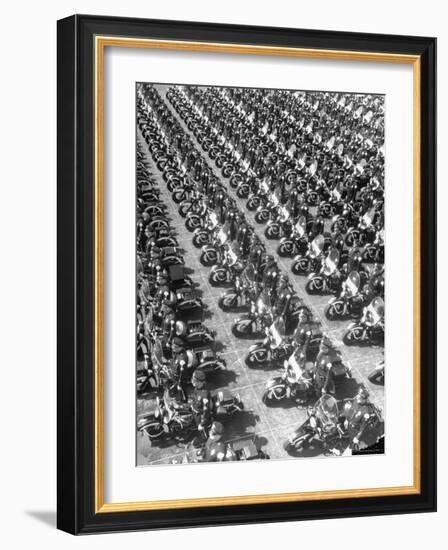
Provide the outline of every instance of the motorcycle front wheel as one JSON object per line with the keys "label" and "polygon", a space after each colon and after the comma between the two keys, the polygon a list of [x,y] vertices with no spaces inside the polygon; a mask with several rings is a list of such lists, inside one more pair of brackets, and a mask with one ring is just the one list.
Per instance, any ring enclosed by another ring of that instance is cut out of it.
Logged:
{"label": "motorcycle front wheel", "polygon": [[227,274],[225,269],[217,269],[217,270],[211,273],[210,272],[209,281],[212,286],[219,286],[227,282]]}
{"label": "motorcycle front wheel", "polygon": [[246,338],[254,335],[253,334],[252,321],[249,319],[240,319],[235,322],[232,326],[232,334],[238,338]]}
{"label": "motorcycle front wheel", "polygon": [[309,262],[310,261],[305,258],[300,258],[294,262],[291,267],[292,272],[296,275],[304,275],[308,273],[309,269]]}
{"label": "motorcycle front wheel", "polygon": [[342,300],[337,301],[327,305],[325,309],[325,316],[330,320],[336,320],[342,318],[344,315],[344,306]]}
{"label": "motorcycle front wheel", "polygon": [[363,342],[363,328],[360,326],[356,326],[350,329],[344,334],[343,339],[344,344],[348,346],[355,345],[359,344]]}
{"label": "motorcycle front wheel", "polygon": [[245,362],[248,367],[257,367],[262,366],[266,364],[268,360],[268,351],[264,348],[258,348],[258,349],[251,351],[246,358]]}
{"label": "motorcycle front wheel", "polygon": [[280,244],[277,250],[279,256],[284,257],[291,257],[294,253],[294,246],[292,242],[291,241],[287,241],[285,242]]}
{"label": "motorcycle front wheel", "polygon": [[199,216],[195,215],[187,219],[185,224],[188,231],[192,232],[199,227],[200,227],[201,223],[201,218],[200,220]]}
{"label": "motorcycle front wheel", "polygon": [[265,230],[265,236],[269,239],[273,239],[271,240],[278,239],[280,236],[280,226],[277,224],[273,224],[268,226]]}
{"label": "motorcycle front wheel", "polygon": [[201,231],[199,232],[193,236],[192,242],[193,244],[196,248],[200,248],[205,245],[208,244],[209,240],[209,233],[206,231]]}
{"label": "motorcycle front wheel", "polygon": [[324,282],[322,278],[320,277],[313,277],[313,278],[307,281],[305,288],[308,294],[313,295],[323,292],[324,286]]}
{"label": "motorcycle front wheel", "polygon": [[225,295],[220,297],[218,303],[219,306],[223,311],[228,312],[235,308],[237,304],[237,297],[236,293],[231,295]]}
{"label": "motorcycle front wheel", "polygon": [[276,404],[286,398],[286,386],[276,386],[278,387],[268,389],[263,392],[262,399],[263,403],[267,406],[272,406]]}

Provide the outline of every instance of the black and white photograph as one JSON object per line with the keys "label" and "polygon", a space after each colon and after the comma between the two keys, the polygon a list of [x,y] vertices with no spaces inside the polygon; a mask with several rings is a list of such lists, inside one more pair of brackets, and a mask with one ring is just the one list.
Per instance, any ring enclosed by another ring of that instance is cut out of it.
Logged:
{"label": "black and white photograph", "polygon": [[384,261],[385,97],[380,94],[137,83],[136,90],[136,149],[137,465],[325,457],[384,453],[385,412],[384,309]]}

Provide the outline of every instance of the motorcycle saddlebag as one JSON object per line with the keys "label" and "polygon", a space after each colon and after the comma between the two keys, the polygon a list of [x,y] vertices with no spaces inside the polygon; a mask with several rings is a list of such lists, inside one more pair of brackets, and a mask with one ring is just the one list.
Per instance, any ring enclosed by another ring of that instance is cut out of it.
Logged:
{"label": "motorcycle saddlebag", "polygon": [[224,407],[233,403],[234,399],[234,398],[231,392],[227,389],[222,389],[224,390],[220,390],[216,393],[216,397],[218,405]]}
{"label": "motorcycle saddlebag", "polygon": [[242,456],[242,460],[251,460],[259,458],[257,449],[253,441],[246,439],[242,439],[244,440],[237,441],[232,444],[234,451],[238,454]]}
{"label": "motorcycle saddlebag", "polygon": [[184,278],[184,266],[180,264],[173,264],[175,265],[170,265],[168,268],[169,277],[172,282],[178,282],[183,280]]}

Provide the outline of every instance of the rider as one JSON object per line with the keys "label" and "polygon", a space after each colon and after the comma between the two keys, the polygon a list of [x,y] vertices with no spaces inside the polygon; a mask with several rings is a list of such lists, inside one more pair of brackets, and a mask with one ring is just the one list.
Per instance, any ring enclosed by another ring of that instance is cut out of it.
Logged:
{"label": "rider", "polygon": [[201,461],[208,462],[221,462],[231,457],[230,447],[223,441],[224,429],[223,425],[219,421],[214,421],[211,426],[210,432],[204,448],[201,452]]}
{"label": "rider", "polygon": [[324,335],[320,343],[319,351],[315,362],[314,379],[317,394],[324,393],[334,393],[335,387],[335,382],[332,368],[335,361],[339,361],[339,356],[335,347],[328,336]]}
{"label": "rider", "polygon": [[369,400],[369,393],[362,385],[352,403],[347,404],[343,411],[346,418],[345,426],[349,430],[349,434],[351,439],[352,445],[355,448],[359,447],[360,440],[369,422],[376,414],[373,406]]}
{"label": "rider", "polygon": [[212,398],[211,393],[207,387],[205,373],[200,370],[194,370],[191,381],[193,388],[193,392],[191,398],[191,404],[192,410],[195,416],[196,425],[199,432],[204,439],[206,439],[207,430],[210,422],[212,410]]}

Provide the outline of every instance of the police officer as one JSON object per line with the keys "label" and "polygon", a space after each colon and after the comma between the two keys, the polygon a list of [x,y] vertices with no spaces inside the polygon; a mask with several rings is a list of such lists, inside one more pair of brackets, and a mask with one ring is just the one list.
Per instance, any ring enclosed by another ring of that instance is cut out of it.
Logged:
{"label": "police officer", "polygon": [[222,462],[231,456],[230,450],[227,444],[223,441],[224,429],[223,425],[219,421],[214,421],[212,424],[207,441],[206,440],[205,446],[202,452],[202,461],[207,462]]}
{"label": "police officer", "polygon": [[193,392],[191,398],[191,404],[192,410],[195,416],[196,425],[199,432],[205,440],[207,437],[207,432],[211,417],[212,407],[212,399],[211,394],[206,385],[206,380],[205,373],[200,370],[194,370],[191,381],[193,388]]}

